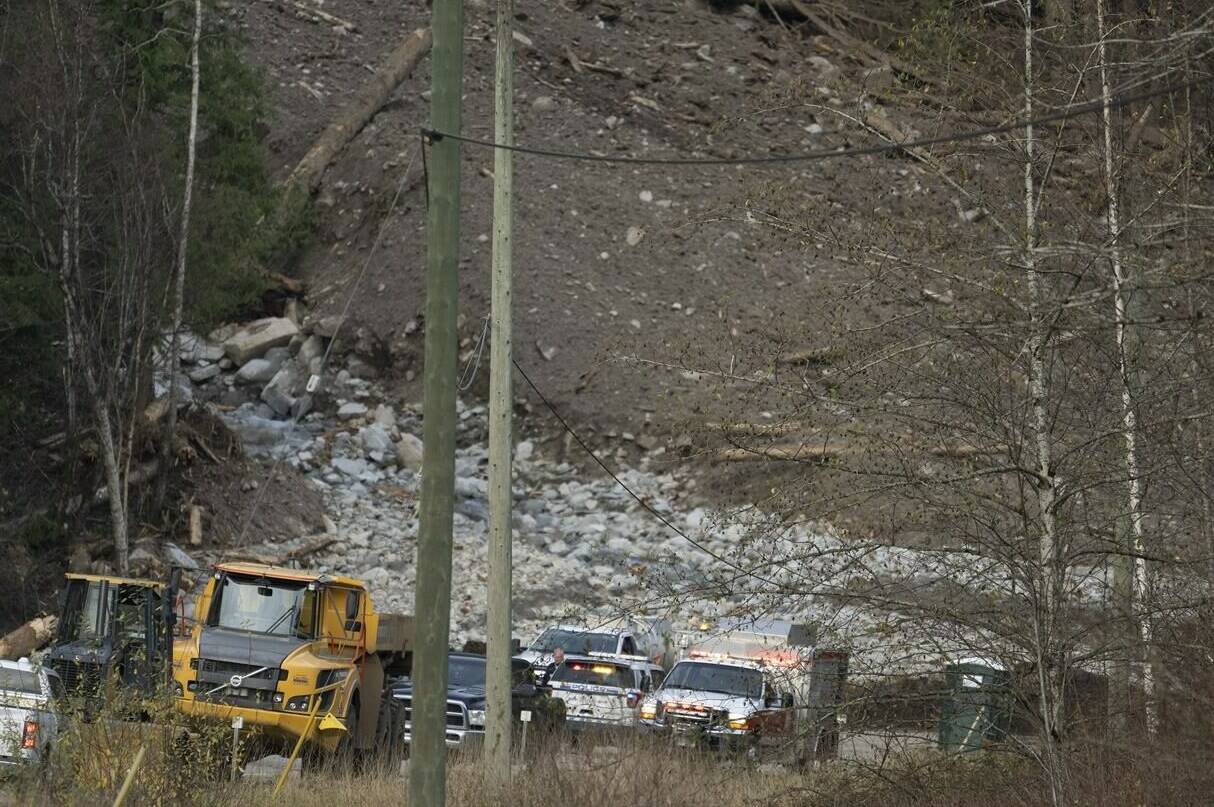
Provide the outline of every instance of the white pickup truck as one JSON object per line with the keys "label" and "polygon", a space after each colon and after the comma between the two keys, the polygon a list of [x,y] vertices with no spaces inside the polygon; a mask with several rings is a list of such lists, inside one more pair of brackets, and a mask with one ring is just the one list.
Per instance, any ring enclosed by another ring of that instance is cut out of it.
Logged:
{"label": "white pickup truck", "polygon": [[47,757],[59,731],[59,719],[52,707],[55,700],[63,696],[63,688],[57,673],[33,664],[27,658],[18,661],[0,660],[0,765],[12,765],[43,762]]}
{"label": "white pickup truck", "polygon": [[670,624],[667,620],[638,620],[626,619],[595,627],[572,625],[557,625],[544,630],[519,656],[533,665],[537,683],[544,685],[554,666],[554,651],[559,648],[566,656],[602,653],[630,656],[640,655],[664,669],[673,660],[674,646]]}

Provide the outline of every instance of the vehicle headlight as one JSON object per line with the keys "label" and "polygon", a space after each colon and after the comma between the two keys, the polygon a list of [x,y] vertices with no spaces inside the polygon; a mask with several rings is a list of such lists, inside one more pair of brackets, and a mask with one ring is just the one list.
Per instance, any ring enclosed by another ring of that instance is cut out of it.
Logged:
{"label": "vehicle headlight", "polygon": [[657,705],[656,701],[646,701],[641,704],[640,709],[640,718],[650,720],[655,719],[657,712]]}
{"label": "vehicle headlight", "polygon": [[731,713],[728,718],[727,725],[728,729],[741,730],[746,730],[750,728],[750,719],[748,715],[743,714]]}
{"label": "vehicle headlight", "polygon": [[468,710],[468,721],[471,726],[482,727],[485,725],[485,710],[483,709]]}
{"label": "vehicle headlight", "polygon": [[174,688],[174,694],[176,698],[184,698],[184,689],[180,682],[175,681],[173,686]]}
{"label": "vehicle headlight", "polygon": [[291,698],[287,702],[287,709],[291,711],[298,711],[305,712],[308,710],[310,697],[308,694]]}

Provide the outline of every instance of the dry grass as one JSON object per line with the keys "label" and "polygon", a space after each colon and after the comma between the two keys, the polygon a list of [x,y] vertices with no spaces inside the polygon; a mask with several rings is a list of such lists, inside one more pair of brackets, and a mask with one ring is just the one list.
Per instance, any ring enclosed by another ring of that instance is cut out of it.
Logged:
{"label": "dry grass", "polygon": [[[630,807],[754,807],[968,807],[1037,807],[1050,803],[1041,770],[1025,757],[993,752],[952,757],[924,749],[883,759],[879,768],[837,762],[802,773],[637,742],[624,748],[564,747],[556,753],[536,755],[528,766],[518,766],[507,790],[496,793],[486,786],[477,757],[452,757],[448,767],[448,807]],[[273,798],[273,783],[249,778],[231,785],[216,776],[216,762],[157,754],[156,763],[138,782],[133,804],[232,807],[287,805],[294,807],[391,807],[408,804],[407,774],[293,776],[279,799]],[[1164,740],[1123,754],[1076,749],[1071,761],[1067,803],[1138,807],[1145,804],[1175,805],[1207,804],[1214,787],[1214,775],[1195,746]],[[18,777],[0,788],[0,804],[96,805],[112,803],[124,750],[133,756],[132,743],[106,743],[106,754],[84,751],[90,759],[100,755],[107,763],[99,777],[95,761]],[[185,767],[174,773],[168,758]]]}

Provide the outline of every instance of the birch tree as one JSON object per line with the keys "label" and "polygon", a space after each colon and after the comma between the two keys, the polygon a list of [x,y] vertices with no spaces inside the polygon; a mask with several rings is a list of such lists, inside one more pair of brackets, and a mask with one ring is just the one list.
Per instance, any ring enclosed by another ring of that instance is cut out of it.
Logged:
{"label": "birch tree", "polygon": [[202,0],[194,0],[193,29],[190,52],[191,84],[186,166],[173,288],[171,329],[168,355],[169,363],[169,387],[166,420],[160,455],[161,470],[157,481],[156,508],[162,507],[168,480],[171,473],[177,418],[182,318],[183,314],[188,249],[197,139],[200,78],[199,55],[202,25]]}

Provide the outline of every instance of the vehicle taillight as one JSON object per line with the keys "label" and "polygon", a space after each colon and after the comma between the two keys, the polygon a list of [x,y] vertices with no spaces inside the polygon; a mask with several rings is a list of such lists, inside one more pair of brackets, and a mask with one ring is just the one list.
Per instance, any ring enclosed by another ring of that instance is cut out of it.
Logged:
{"label": "vehicle taillight", "polygon": [[22,749],[32,749],[36,748],[37,744],[38,729],[39,727],[37,722],[33,720],[26,720],[24,724],[22,742]]}

